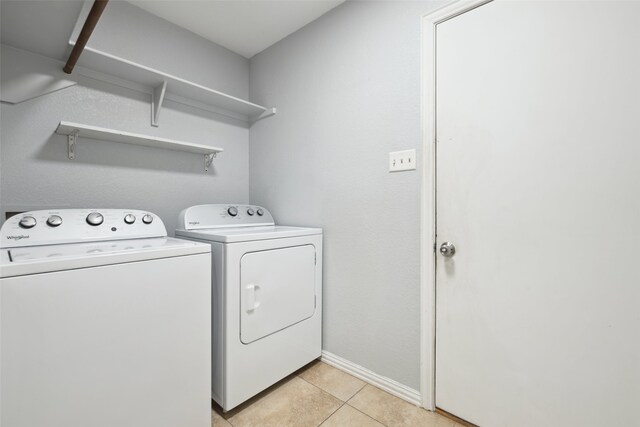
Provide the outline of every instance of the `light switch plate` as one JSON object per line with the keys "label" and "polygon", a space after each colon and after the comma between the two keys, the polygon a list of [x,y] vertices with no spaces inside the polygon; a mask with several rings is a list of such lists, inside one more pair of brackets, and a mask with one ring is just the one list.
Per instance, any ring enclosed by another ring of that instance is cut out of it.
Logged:
{"label": "light switch plate", "polygon": [[395,172],[412,170],[416,170],[416,152],[415,148],[410,150],[398,151],[389,153],[389,172]]}

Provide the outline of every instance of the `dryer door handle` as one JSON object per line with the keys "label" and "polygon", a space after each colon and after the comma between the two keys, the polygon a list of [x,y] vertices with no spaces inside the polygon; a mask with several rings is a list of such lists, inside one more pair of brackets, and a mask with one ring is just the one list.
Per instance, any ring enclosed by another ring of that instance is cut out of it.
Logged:
{"label": "dryer door handle", "polygon": [[260,302],[256,300],[256,295],[257,291],[261,286],[254,284],[247,284],[246,287],[246,312],[252,312],[260,306]]}

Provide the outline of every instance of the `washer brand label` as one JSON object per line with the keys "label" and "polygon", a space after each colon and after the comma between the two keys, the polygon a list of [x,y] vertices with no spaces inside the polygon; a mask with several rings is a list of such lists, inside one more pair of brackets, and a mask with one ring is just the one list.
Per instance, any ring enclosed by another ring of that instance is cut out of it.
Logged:
{"label": "washer brand label", "polygon": [[197,225],[201,222],[197,221],[189,221],[189,224],[192,225]]}
{"label": "washer brand label", "polygon": [[9,240],[14,240],[18,241],[19,240],[31,238],[30,237],[29,235],[9,235],[5,237]]}

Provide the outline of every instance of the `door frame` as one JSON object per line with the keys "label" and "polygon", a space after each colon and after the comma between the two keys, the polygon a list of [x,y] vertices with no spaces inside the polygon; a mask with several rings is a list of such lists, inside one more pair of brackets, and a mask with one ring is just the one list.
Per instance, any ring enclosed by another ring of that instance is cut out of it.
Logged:
{"label": "door frame", "polygon": [[431,410],[436,410],[435,370],[436,306],[436,190],[436,67],[436,26],[440,23],[483,5],[494,0],[456,0],[423,16],[421,20],[421,99],[422,147],[421,208],[420,219],[421,223],[420,292],[421,307],[420,312],[420,384],[422,407]]}

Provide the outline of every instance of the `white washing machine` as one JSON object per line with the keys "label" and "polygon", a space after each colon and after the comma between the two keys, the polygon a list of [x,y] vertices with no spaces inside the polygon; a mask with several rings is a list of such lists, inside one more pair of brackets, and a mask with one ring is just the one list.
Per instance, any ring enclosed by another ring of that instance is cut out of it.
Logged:
{"label": "white washing machine", "polygon": [[0,425],[4,427],[143,427],[210,426],[211,349],[210,246],[168,237],[161,219],[151,213],[132,210],[106,209],[96,210],[67,209],[54,211],[33,211],[7,219],[0,232]]}
{"label": "white washing machine", "polygon": [[211,244],[212,259],[213,351],[213,374],[212,397],[225,410],[230,410],[321,355],[322,295],[322,229],[276,226],[270,212],[260,206],[200,205],[183,210],[180,214],[176,236]]}

